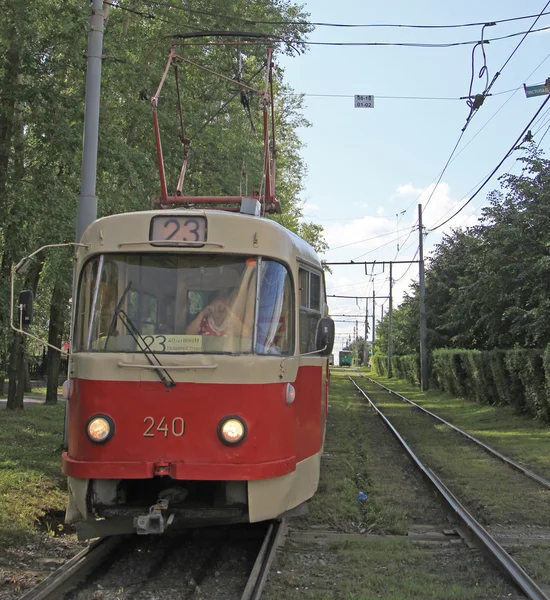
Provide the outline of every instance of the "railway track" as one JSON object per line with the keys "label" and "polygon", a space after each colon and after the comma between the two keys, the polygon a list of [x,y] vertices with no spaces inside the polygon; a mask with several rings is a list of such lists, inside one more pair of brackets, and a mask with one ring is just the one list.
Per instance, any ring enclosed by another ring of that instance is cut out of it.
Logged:
{"label": "railway track", "polygon": [[401,394],[393,390],[371,378],[361,375],[361,377],[383,389],[394,396],[411,405],[445,425],[457,432],[499,460],[550,490],[550,481],[534,472],[526,468],[517,462],[499,452],[479,439],[442,418],[438,415],[428,410]]}
{"label": "railway track", "polygon": [[[426,466],[422,462],[407,443],[403,437],[378,406],[356,382],[352,377],[348,377],[354,386],[373,408],[405,450],[413,462],[422,473],[426,479],[434,488],[450,510],[456,516],[463,529],[458,531],[463,535],[467,532],[467,536],[474,540],[479,547],[486,553],[490,560],[498,566],[524,593],[530,600],[550,600],[550,595],[537,584],[502,546],[498,542],[471,514],[452,493],[435,473]],[[489,448],[481,442],[485,450]]]}
{"label": "railway track", "polygon": [[41,583],[21,597],[20,600],[79,600],[83,598],[116,598],[120,600],[138,600],[142,598],[156,598],[161,599],[186,598],[260,600],[270,568],[285,531],[285,521],[270,521],[262,526],[201,530],[179,536],[162,536],[154,539],[135,536],[115,536],[98,540],[70,560]]}

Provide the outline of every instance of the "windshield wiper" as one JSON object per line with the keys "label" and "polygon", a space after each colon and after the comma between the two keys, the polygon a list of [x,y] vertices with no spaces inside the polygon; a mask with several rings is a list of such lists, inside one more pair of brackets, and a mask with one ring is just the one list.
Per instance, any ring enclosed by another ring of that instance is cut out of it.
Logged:
{"label": "windshield wiper", "polygon": [[[125,311],[120,308],[118,310],[118,316],[129,332],[139,349],[146,357],[151,366],[156,367],[160,367],[154,369],[161,380],[168,388],[176,386],[176,383],[167,370],[162,364],[157,356],[146,342],[138,330]],[[153,357],[155,362],[152,361]]]}
{"label": "windshield wiper", "polygon": [[107,350],[107,344],[110,337],[113,333],[117,318],[122,305],[123,301],[131,287],[133,281],[129,281],[125,289],[120,297],[118,301],[111,320],[105,341],[104,349]]}
{"label": "windshield wiper", "polygon": [[125,311],[121,307],[124,299],[131,286],[131,280],[121,296],[116,306],[105,343],[106,350],[108,340],[114,329],[118,317],[126,328],[136,343],[137,348],[143,353],[152,367],[159,367],[154,369],[162,382],[169,388],[174,387],[176,383],[167,370],[162,364],[157,356],[146,342],[135,325]]}

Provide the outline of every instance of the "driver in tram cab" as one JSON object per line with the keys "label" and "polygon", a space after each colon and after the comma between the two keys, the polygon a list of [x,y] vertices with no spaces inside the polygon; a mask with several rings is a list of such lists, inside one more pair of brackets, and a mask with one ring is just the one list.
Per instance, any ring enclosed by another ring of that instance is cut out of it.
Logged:
{"label": "driver in tram cab", "polygon": [[234,311],[234,305],[237,294],[236,290],[231,291],[227,290],[220,290],[213,299],[196,317],[187,327],[186,334],[191,335],[216,336],[223,336],[234,335],[238,337],[251,337],[250,328],[246,326]]}

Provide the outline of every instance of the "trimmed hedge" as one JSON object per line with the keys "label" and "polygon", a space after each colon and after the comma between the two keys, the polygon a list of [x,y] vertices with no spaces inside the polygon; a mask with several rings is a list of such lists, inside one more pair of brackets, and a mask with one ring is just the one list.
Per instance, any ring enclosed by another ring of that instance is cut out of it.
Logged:
{"label": "trimmed hedge", "polygon": [[376,373],[382,376],[387,376],[388,371],[387,366],[387,356],[380,354],[375,354],[371,358],[371,363]]}
{"label": "trimmed hedge", "polygon": [[[430,380],[432,385],[459,397],[465,398],[481,404],[509,405],[518,413],[530,415],[543,422],[550,423],[550,346],[543,351],[532,349],[494,350],[490,351],[438,349],[431,354],[430,369]],[[396,376],[418,385],[420,381],[420,355],[392,356],[392,369]],[[387,356],[376,354],[373,358],[374,370],[380,375],[387,376]]]}

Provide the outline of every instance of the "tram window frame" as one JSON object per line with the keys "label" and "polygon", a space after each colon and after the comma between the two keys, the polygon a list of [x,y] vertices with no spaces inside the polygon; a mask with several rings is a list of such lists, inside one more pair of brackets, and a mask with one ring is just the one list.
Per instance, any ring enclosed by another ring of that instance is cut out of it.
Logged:
{"label": "tram window frame", "polygon": [[[75,323],[75,339],[79,342],[75,345],[74,352],[134,352],[123,347],[113,348],[100,347],[95,343],[102,338],[96,333],[100,327],[98,314],[93,310],[94,298],[101,304],[104,293],[101,289],[104,278],[115,268],[120,272],[116,284],[113,288],[114,296],[119,302],[122,295],[126,295],[122,308],[127,312],[132,322],[138,329],[142,335],[180,335],[179,331],[164,331],[161,325],[166,316],[162,317],[160,312],[167,300],[160,289],[158,294],[144,289],[141,268],[152,258],[153,263],[164,255],[169,257],[175,254],[171,252],[139,254],[117,253],[95,254],[86,260],[80,271],[77,292],[77,308]],[[166,354],[186,354],[190,353],[219,354],[256,354],[262,356],[294,356],[296,340],[295,331],[295,286],[291,268],[282,261],[255,255],[254,259],[262,271],[267,264],[273,264],[283,268],[284,274],[282,305],[282,313],[277,321],[276,331],[272,329],[266,334],[273,339],[267,347],[260,347],[258,325],[256,319],[264,279],[254,275],[255,281],[252,288],[254,296],[254,316],[250,350],[206,350],[202,352],[188,351],[166,352]],[[110,332],[107,337],[113,341],[119,336],[126,335],[123,324],[120,320],[115,320],[116,328],[111,326],[114,307],[117,303],[113,303],[113,310],[107,311],[107,327],[103,326],[103,331]],[[195,290],[184,285],[179,292],[177,283],[175,295],[184,294],[185,301],[180,312],[186,316],[191,305],[199,300],[204,309],[205,298],[191,298]],[[127,290],[126,281],[129,277],[128,268],[135,263],[140,268],[139,277],[132,277],[132,288]],[[232,257],[244,260],[247,256],[227,254],[227,258]],[[154,326],[155,333],[143,330],[143,326]],[[168,321],[177,326],[175,316]],[[198,293],[204,296],[206,290],[202,290]],[[209,295],[216,290],[207,290]],[[102,273],[98,279],[98,270]],[[273,340],[280,340],[277,345]]]}
{"label": "tram window frame", "polygon": [[317,326],[321,316],[321,296],[323,288],[323,273],[300,267],[298,272],[299,288],[299,297],[298,301],[299,309],[299,342],[300,354],[312,352],[316,351],[316,338]]}

